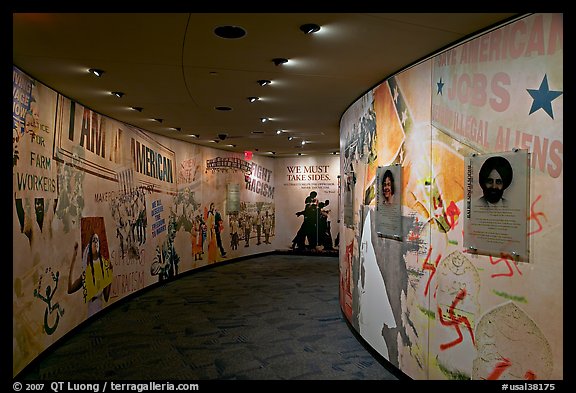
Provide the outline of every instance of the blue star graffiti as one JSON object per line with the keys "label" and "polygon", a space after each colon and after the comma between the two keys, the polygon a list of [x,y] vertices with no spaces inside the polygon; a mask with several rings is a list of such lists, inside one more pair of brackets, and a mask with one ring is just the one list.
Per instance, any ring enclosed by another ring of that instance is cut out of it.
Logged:
{"label": "blue star graffiti", "polygon": [[554,118],[552,107],[552,101],[564,93],[561,91],[550,90],[547,79],[547,75],[545,74],[541,83],[538,89],[527,89],[527,91],[533,99],[532,105],[530,109],[529,115],[535,112],[540,109],[544,110],[553,120]]}

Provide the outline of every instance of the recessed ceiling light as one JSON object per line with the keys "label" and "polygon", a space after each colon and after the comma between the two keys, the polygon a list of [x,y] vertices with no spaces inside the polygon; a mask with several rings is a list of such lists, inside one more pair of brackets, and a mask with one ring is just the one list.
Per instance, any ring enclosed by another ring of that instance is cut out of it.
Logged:
{"label": "recessed ceiling light", "polygon": [[223,111],[231,111],[232,109],[231,107],[225,106],[219,106],[215,107],[216,110]]}
{"label": "recessed ceiling light", "polygon": [[267,122],[269,119],[267,117],[263,117],[259,119],[261,120],[260,121],[263,123]]}
{"label": "recessed ceiling light", "polygon": [[115,92],[111,92],[111,94],[119,98],[123,97],[125,94],[125,93],[117,91]]}
{"label": "recessed ceiling light", "polygon": [[277,66],[284,64],[288,62],[288,59],[284,58],[276,58],[272,59],[273,63]]}
{"label": "recessed ceiling light", "polygon": [[246,35],[246,30],[239,26],[235,26],[228,25],[224,26],[219,26],[214,29],[214,33],[219,37],[227,39],[236,39],[241,38]]}
{"label": "recessed ceiling light", "polygon": [[141,107],[131,107],[131,109],[136,110],[134,111],[142,112],[143,110],[143,108]]}
{"label": "recessed ceiling light", "polygon": [[200,137],[200,135],[198,134],[190,134],[190,137],[195,138],[196,138],[196,139]]}
{"label": "recessed ceiling light", "polygon": [[252,134],[264,134],[264,131],[251,131]]}
{"label": "recessed ceiling light", "polygon": [[269,80],[258,80],[257,83],[261,85],[259,86],[265,86],[271,83],[271,81]]}
{"label": "recessed ceiling light", "polygon": [[99,69],[97,69],[91,68],[93,69],[89,69],[89,72],[93,74],[98,77],[101,77],[104,73],[104,71]]}
{"label": "recessed ceiling light", "polygon": [[283,133],[283,130],[280,129],[276,131],[276,134],[279,135]]}
{"label": "recessed ceiling light", "polygon": [[305,34],[309,34],[317,32],[320,30],[320,26],[316,24],[311,23],[307,23],[300,26],[300,30]]}
{"label": "recessed ceiling light", "polygon": [[294,137],[293,136],[289,136],[288,139],[289,141],[293,140]]}
{"label": "recessed ceiling light", "polygon": [[162,123],[163,121],[163,119],[159,118],[154,118],[156,119],[152,119],[154,120],[158,122],[158,123]]}
{"label": "recessed ceiling light", "polygon": [[181,128],[179,127],[172,127],[173,130],[177,131],[181,131]]}
{"label": "recessed ceiling light", "polygon": [[251,96],[253,97],[247,97],[247,99],[250,100],[248,101],[252,103],[259,100],[259,97]]}

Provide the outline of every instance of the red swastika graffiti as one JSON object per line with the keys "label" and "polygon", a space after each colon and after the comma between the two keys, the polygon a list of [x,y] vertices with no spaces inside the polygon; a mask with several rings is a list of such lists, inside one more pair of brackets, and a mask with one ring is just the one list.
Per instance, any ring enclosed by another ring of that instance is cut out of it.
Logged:
{"label": "red swastika graffiti", "polygon": [[432,279],[436,272],[436,268],[440,260],[441,256],[441,254],[437,256],[437,257],[434,264],[432,264],[428,263],[432,251],[432,247],[429,248],[429,249],[426,257],[423,264],[423,269],[425,270],[429,270],[432,272],[431,273],[426,284],[424,292],[424,295],[427,296],[429,289],[430,284]]}
{"label": "red swastika graffiti", "polygon": [[463,316],[456,316],[454,310],[457,304],[463,300],[466,296],[466,289],[462,288],[457,294],[448,311],[449,319],[444,319],[441,308],[438,306],[438,312],[440,321],[443,326],[452,326],[456,331],[459,337],[450,342],[446,343],[440,345],[440,350],[445,350],[454,346],[462,342],[463,340],[463,335],[460,329],[460,324],[463,323],[466,327],[470,335],[473,344],[475,345],[474,333],[473,333],[471,325],[467,317]]}
{"label": "red swastika graffiti", "polygon": [[[501,357],[502,360],[497,363],[492,371],[485,380],[495,380],[499,379],[505,370],[512,366],[512,362],[507,358]],[[535,380],[536,376],[535,372],[531,370],[525,371],[524,378],[526,380]]]}
{"label": "red swastika graffiti", "polygon": [[487,380],[495,380],[499,379],[503,372],[512,365],[512,364],[509,359],[505,358],[501,358],[502,360],[496,364],[492,372],[488,375]]}
{"label": "red swastika graffiti", "polygon": [[500,273],[492,274],[491,277],[495,277],[502,276],[511,277],[514,273],[512,268],[510,264],[511,261],[512,263],[520,275],[522,275],[522,273],[519,269],[515,261],[513,256],[507,253],[501,253],[501,257],[499,259],[495,260],[494,260],[493,256],[490,256],[490,262],[493,266],[494,265],[498,264],[503,261],[506,265],[507,266],[509,271],[506,273]]}
{"label": "red swastika graffiti", "polygon": [[538,227],[537,229],[529,233],[528,232],[528,236],[532,236],[531,235],[542,231],[543,227],[542,223],[540,221],[539,216],[543,216],[547,221],[546,215],[542,212],[536,212],[535,210],[535,206],[537,202],[541,199],[541,195],[539,195],[531,205],[530,209],[530,213],[529,220],[535,220]]}

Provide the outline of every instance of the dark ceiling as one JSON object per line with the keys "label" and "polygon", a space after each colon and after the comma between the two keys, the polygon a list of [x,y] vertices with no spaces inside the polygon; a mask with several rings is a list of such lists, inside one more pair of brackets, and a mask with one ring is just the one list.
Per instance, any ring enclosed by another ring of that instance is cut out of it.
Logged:
{"label": "dark ceiling", "polygon": [[[34,78],[94,111],[154,133],[198,144],[238,152],[249,150],[268,155],[328,154],[339,150],[339,121],[346,109],[363,94],[392,74],[470,35],[520,15],[511,13],[13,13],[13,64]],[[226,39],[215,35],[218,26],[239,26],[247,33],[241,38]],[[316,34],[304,34],[299,27],[308,23],[318,24],[322,28]],[[99,79],[86,71],[92,67],[106,72]],[[274,58],[287,58],[289,63],[275,65]],[[259,86],[258,80],[271,80],[271,85]],[[120,98],[114,97],[111,91],[120,91],[125,94]],[[247,97],[260,97],[252,104]],[[141,113],[130,107],[142,107]]]}

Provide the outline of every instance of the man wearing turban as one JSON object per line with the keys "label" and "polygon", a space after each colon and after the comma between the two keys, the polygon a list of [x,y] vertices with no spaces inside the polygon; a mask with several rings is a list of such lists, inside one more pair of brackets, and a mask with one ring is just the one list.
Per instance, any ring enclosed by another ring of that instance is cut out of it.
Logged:
{"label": "man wearing turban", "polygon": [[507,207],[508,202],[503,196],[504,191],[508,188],[512,181],[513,175],[513,171],[511,165],[504,157],[498,156],[494,156],[487,159],[483,164],[479,173],[479,182],[483,192],[483,196],[479,200],[479,204],[488,207]]}

